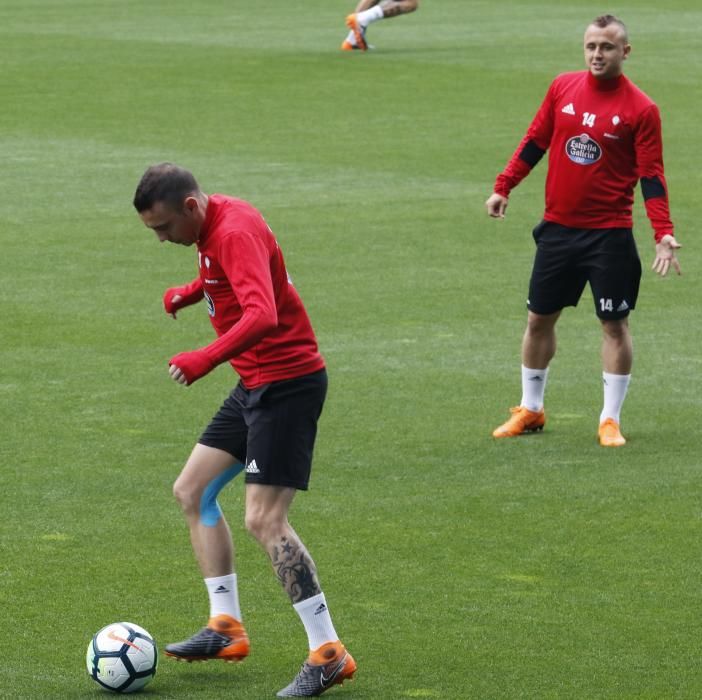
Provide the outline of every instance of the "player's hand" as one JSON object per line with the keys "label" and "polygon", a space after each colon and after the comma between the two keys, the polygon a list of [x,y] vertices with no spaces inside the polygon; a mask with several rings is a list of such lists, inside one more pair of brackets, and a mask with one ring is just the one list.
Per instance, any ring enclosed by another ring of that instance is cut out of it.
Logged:
{"label": "player's hand", "polygon": [[203,293],[202,286],[199,279],[196,280],[186,285],[174,287],[167,289],[163,296],[163,303],[165,311],[175,319],[176,317],[176,312],[183,308],[199,302],[203,297]]}
{"label": "player's hand", "polygon": [[188,305],[188,303],[184,297],[183,291],[183,287],[174,287],[166,290],[163,296],[163,303],[165,311],[175,319],[176,317],[176,312],[182,308]]}
{"label": "player's hand", "polygon": [[493,218],[504,218],[507,206],[508,206],[508,198],[494,192],[485,203],[488,215]]}
{"label": "player's hand", "polygon": [[679,276],[681,272],[680,264],[676,256],[676,250],[682,247],[675,239],[673,235],[667,234],[661,238],[660,242],[656,244],[656,253],[654,261],[651,269],[661,276],[666,276],[671,266]]}
{"label": "player's hand", "polygon": [[171,364],[169,367],[169,374],[172,379],[178,383],[187,386],[188,383],[186,378],[182,371],[175,365]]}
{"label": "player's hand", "polygon": [[177,319],[176,311],[183,307],[182,303],[183,297],[179,294],[170,294],[172,290],[168,290],[164,296],[164,307],[167,313],[169,313],[173,319]]}

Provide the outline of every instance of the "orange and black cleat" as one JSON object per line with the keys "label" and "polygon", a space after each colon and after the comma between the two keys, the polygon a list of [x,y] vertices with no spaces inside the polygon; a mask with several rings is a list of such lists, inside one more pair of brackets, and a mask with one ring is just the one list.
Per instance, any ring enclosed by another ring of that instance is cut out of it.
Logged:
{"label": "orange and black cleat", "polygon": [[312,651],[298,674],[290,684],[277,693],[277,697],[315,697],[320,695],[335,684],[342,684],[346,680],[351,679],[357,668],[357,664],[340,641],[327,643]]}
{"label": "orange and black cleat", "polygon": [[176,659],[190,662],[218,659],[230,662],[242,661],[249,653],[250,646],[248,637],[241,623],[228,615],[219,615],[209,619],[207,626],[190,638],[181,642],[165,646],[165,654]]}
{"label": "orange and black cleat", "polygon": [[506,422],[494,430],[492,434],[494,438],[513,437],[529,432],[539,431],[543,429],[545,422],[545,414],[543,410],[537,411],[533,411],[521,406],[510,408],[512,415]]}

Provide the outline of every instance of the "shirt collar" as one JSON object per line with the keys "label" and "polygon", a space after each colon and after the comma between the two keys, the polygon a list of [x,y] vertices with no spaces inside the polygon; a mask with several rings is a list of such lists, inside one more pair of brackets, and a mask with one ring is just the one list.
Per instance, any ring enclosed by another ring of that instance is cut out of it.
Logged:
{"label": "shirt collar", "polygon": [[624,80],[624,75],[622,74],[614,78],[606,79],[600,79],[595,77],[588,70],[587,77],[589,86],[598,91],[603,91],[603,92],[615,90],[620,87]]}

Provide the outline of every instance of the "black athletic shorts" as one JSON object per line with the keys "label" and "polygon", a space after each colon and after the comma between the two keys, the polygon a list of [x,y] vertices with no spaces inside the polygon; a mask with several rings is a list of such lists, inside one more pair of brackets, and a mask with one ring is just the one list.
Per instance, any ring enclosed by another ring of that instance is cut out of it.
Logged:
{"label": "black athletic shorts", "polygon": [[618,320],[626,317],[635,306],[637,300],[641,275],[641,265],[632,231],[625,228],[595,229],[576,229],[543,220],[532,232],[537,248],[529,288],[527,306],[530,311],[542,315],[552,314],[568,306],[577,306],[586,283],[590,283],[597,315],[601,320]]}
{"label": "black athletic shorts", "polygon": [[226,451],[245,465],[245,483],[269,484],[307,490],[317,427],[327,391],[327,371],[323,369],[314,373],[288,380],[273,382],[248,391],[240,381],[225,401],[197,442]]}

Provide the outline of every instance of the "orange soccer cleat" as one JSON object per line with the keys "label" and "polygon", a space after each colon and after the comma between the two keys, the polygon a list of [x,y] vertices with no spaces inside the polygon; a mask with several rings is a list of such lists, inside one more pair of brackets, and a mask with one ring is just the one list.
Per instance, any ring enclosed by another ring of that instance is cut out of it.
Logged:
{"label": "orange soccer cleat", "polygon": [[243,625],[238,621],[228,615],[218,615],[208,620],[208,625],[190,638],[181,642],[168,645],[165,649],[165,655],[190,662],[217,659],[232,662],[243,660],[249,653],[249,640]]}
{"label": "orange soccer cleat", "polygon": [[514,437],[524,433],[542,430],[545,423],[545,414],[543,410],[537,411],[532,411],[524,407],[518,406],[510,409],[512,415],[506,422],[494,430],[492,434],[494,438]]}
{"label": "orange soccer cleat", "polygon": [[346,680],[352,678],[357,668],[357,664],[340,641],[326,643],[310,653],[298,674],[290,684],[277,693],[277,697],[309,697],[318,696],[336,684],[342,684]]}
{"label": "orange soccer cleat", "polygon": [[365,51],[368,47],[365,38],[365,29],[358,21],[356,14],[351,14],[346,17],[345,24],[353,33],[355,38],[356,44],[355,48]]}
{"label": "orange soccer cleat", "polygon": [[598,438],[601,446],[610,447],[618,447],[626,444],[626,439],[622,436],[619,425],[613,418],[608,418],[600,424],[598,432]]}

